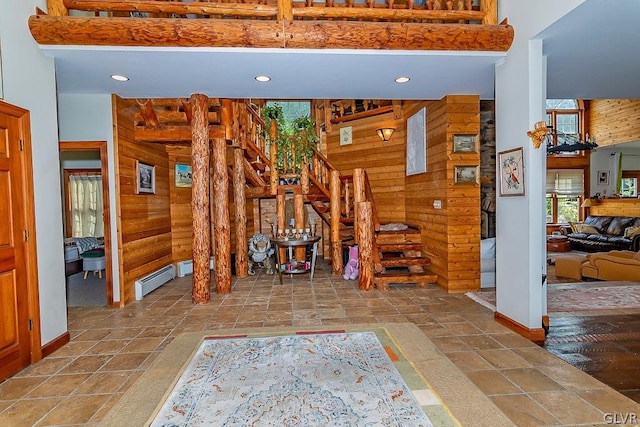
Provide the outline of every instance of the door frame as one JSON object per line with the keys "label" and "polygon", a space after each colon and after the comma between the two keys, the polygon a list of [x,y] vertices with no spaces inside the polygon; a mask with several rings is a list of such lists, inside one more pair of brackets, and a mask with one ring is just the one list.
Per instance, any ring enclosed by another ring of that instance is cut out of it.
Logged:
{"label": "door frame", "polygon": [[18,122],[19,132],[19,137],[23,144],[23,153],[20,157],[22,191],[24,195],[33,195],[25,198],[25,203],[23,211],[23,221],[29,237],[24,243],[25,273],[27,284],[28,302],[27,300],[29,318],[31,319],[30,344],[31,364],[42,359],[42,352],[39,295],[39,281],[38,276],[35,210],[32,156],[32,145],[30,129],[30,112],[22,108],[12,105],[0,100],[0,114],[16,118]]}
{"label": "door frame", "polygon": [[102,194],[103,202],[104,241],[105,249],[105,259],[106,263],[105,270],[105,275],[107,302],[107,307],[114,307],[113,290],[112,248],[111,232],[109,187],[108,160],[107,141],[59,141],[59,151],[76,151],[99,150],[100,155],[102,184],[103,188]]}

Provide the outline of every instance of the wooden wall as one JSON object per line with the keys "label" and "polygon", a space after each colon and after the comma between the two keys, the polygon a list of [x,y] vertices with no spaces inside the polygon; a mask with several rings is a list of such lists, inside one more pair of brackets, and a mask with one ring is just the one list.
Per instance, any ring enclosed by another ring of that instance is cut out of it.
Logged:
{"label": "wooden wall", "polygon": [[588,124],[589,134],[596,137],[596,141],[599,146],[605,146],[640,140],[640,100],[620,99],[610,99],[606,100],[592,100],[587,103]]}
{"label": "wooden wall", "polygon": [[603,199],[597,201],[595,205],[590,208],[590,215],[601,216],[621,216],[640,217],[640,199]]}
{"label": "wooden wall", "polygon": [[191,193],[192,189],[189,187],[175,187],[175,164],[191,164],[191,146],[174,146],[168,145],[166,148],[169,160],[170,205],[171,227],[172,261],[175,263],[185,260],[192,260],[192,245],[193,235],[191,201]]}
{"label": "wooden wall", "polygon": [[[351,175],[354,168],[364,168],[367,172],[370,181],[379,218],[384,222],[405,222],[404,198],[405,194],[404,181],[406,160],[405,155],[406,126],[403,117],[395,117],[393,111],[385,114],[345,122],[332,126],[332,131],[326,138],[328,160],[345,175]],[[397,128],[390,141],[385,143],[377,135],[374,130],[381,127],[392,127]],[[340,128],[352,126],[352,144],[340,146]]]}
{"label": "wooden wall", "polygon": [[[163,144],[143,143],[134,142],[134,128],[132,120],[125,114],[125,105],[121,98],[114,96],[113,103],[115,109],[114,114],[116,173],[116,184],[118,191],[117,209],[118,215],[118,247],[120,263],[120,304],[123,305],[135,299],[134,282],[138,279],[172,262],[169,175],[169,160]],[[155,194],[136,194],[136,161],[155,166]]]}
{"label": "wooden wall", "polygon": [[[439,101],[418,103],[410,106],[405,104],[405,117],[409,117],[423,107],[427,107],[427,173],[405,177],[405,196],[406,222],[420,226],[427,255],[431,257],[431,270],[438,275],[438,284],[451,292],[463,292],[480,289],[480,183],[454,184],[454,166],[480,166],[480,153],[452,153],[454,134],[479,134],[480,130],[479,98],[475,96],[448,96]],[[434,201],[441,201],[442,209],[435,209]]]}

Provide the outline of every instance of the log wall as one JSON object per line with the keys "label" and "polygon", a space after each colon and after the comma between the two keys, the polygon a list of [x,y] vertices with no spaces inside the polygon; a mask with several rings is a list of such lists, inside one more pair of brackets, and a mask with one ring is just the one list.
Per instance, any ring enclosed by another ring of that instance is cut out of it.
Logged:
{"label": "log wall", "polygon": [[603,200],[598,200],[596,204],[590,208],[590,215],[599,216],[621,216],[640,217],[640,200],[636,199],[601,199]]}
{"label": "log wall", "polygon": [[[453,153],[453,134],[479,134],[480,130],[479,98],[475,96],[448,96],[436,102],[423,102],[405,106],[405,117],[410,117],[423,107],[427,107],[427,173],[405,177],[405,190],[406,222],[420,226],[426,253],[431,259],[431,270],[438,275],[438,285],[452,292],[464,292],[480,289],[480,183],[454,184],[454,166],[480,166],[480,153]],[[437,210],[434,206],[434,201],[440,201],[442,208]]]}
{"label": "log wall", "polygon": [[[118,192],[118,247],[120,263],[121,305],[135,300],[134,282],[138,279],[172,262],[172,247],[169,178],[169,160],[163,144],[144,143],[134,142],[134,126],[132,120],[125,115],[125,106],[122,99],[114,96],[115,115],[114,113],[116,164],[116,176]],[[155,194],[136,194],[136,161],[155,166]]]}
{"label": "log wall", "polygon": [[609,99],[607,100],[592,100],[587,103],[588,127],[589,134],[595,136],[597,144],[602,147],[627,142],[636,141],[640,140],[640,100],[622,99]]}

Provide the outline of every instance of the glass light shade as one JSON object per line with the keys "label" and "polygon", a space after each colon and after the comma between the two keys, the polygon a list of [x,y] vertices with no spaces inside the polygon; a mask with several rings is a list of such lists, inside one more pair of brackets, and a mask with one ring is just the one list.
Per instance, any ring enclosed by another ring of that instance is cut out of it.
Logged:
{"label": "glass light shade", "polygon": [[378,135],[383,141],[384,142],[388,142],[390,139],[395,130],[395,128],[377,128],[376,131]]}

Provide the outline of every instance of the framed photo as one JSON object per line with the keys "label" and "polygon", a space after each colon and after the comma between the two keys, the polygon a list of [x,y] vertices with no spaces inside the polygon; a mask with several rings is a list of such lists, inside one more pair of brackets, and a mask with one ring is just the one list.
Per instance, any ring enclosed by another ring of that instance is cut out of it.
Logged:
{"label": "framed photo", "polygon": [[499,184],[499,196],[521,196],[525,195],[524,171],[523,152],[523,147],[512,149],[498,153],[498,163],[500,183]]}
{"label": "framed photo", "polygon": [[609,185],[610,173],[609,171],[598,171],[598,185]]}
{"label": "framed photo", "polygon": [[187,188],[192,187],[192,166],[189,164],[175,164],[175,187],[180,188]]}
{"label": "framed photo", "polygon": [[426,160],[426,107],[422,109],[407,119],[407,136],[406,169],[406,175],[408,176],[423,173],[427,171]]}
{"label": "framed photo", "polygon": [[346,127],[340,128],[340,144],[341,146],[345,145],[349,145],[352,144],[352,128],[353,127],[350,126]]}
{"label": "framed photo", "polygon": [[454,184],[475,184],[479,183],[479,166],[454,166]]}
{"label": "framed photo", "polygon": [[453,153],[478,153],[477,142],[477,135],[453,135]]}
{"label": "framed photo", "polygon": [[155,194],[155,166],[150,165],[146,164],[136,161],[136,194],[145,193]]}

